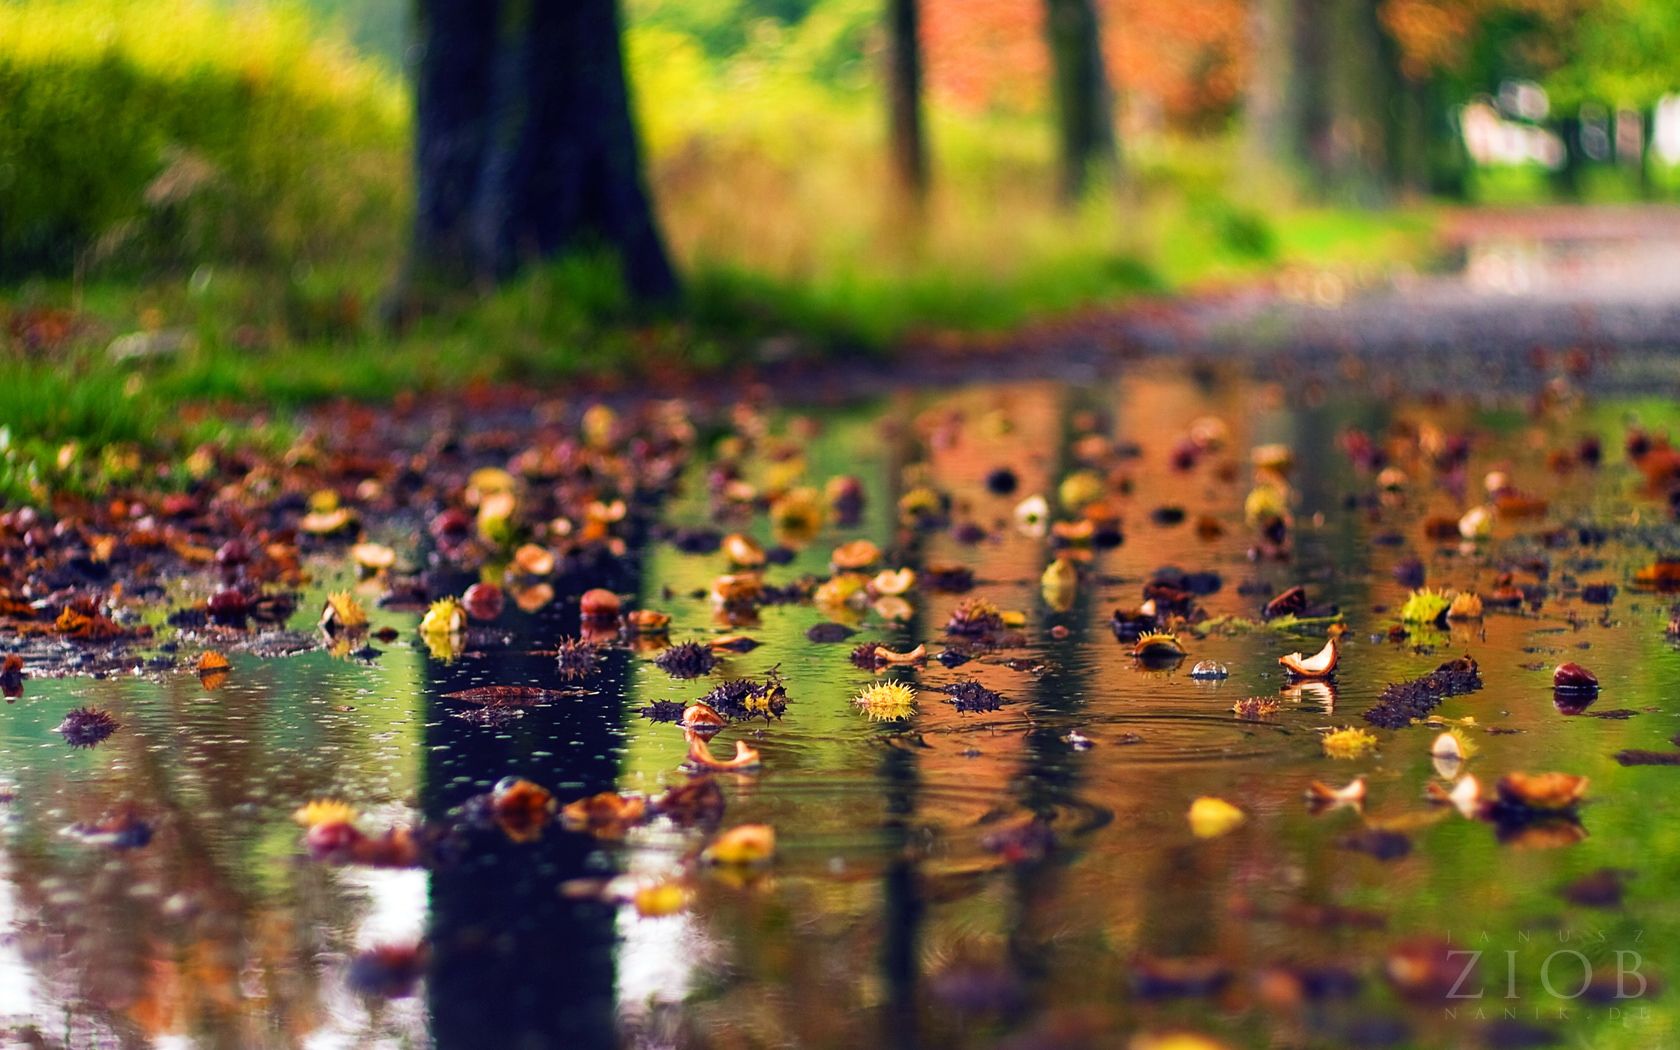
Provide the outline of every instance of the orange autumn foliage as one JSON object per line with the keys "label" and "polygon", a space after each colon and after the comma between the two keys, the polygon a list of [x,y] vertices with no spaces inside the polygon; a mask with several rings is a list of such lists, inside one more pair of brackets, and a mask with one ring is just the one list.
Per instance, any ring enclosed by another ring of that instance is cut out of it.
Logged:
{"label": "orange autumn foliage", "polygon": [[[1170,123],[1194,124],[1230,111],[1240,99],[1247,52],[1248,15],[1245,0],[1097,0],[1103,27],[1103,49],[1110,77],[1128,105],[1142,111],[1158,113]],[[1047,105],[1049,58],[1044,29],[1043,0],[924,0],[923,39],[930,89],[941,100],[967,110],[1040,111]]]}

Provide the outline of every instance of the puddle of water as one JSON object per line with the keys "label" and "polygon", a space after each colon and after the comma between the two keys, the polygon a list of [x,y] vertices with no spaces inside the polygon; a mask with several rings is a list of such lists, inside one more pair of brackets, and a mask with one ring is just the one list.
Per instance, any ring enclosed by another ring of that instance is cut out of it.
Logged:
{"label": "puddle of water", "polygon": [[[1526,1025],[1590,1047],[1671,1045],[1679,1037],[1671,995],[1659,994],[1680,928],[1673,769],[1621,767],[1615,751],[1672,748],[1680,658],[1664,634],[1669,602],[1627,586],[1634,572],[1680,540],[1617,450],[1603,467],[1556,474],[1545,457],[1591,432],[1616,451],[1630,412],[1661,428],[1677,415],[1666,402],[1605,401],[1530,416],[1515,405],[1380,396],[1360,387],[1308,398],[1233,374],[1190,377],[1162,365],[1079,387],[1045,382],[910,393],[782,421],[812,481],[857,474],[867,497],[855,527],[828,526],[770,580],[824,573],[836,543],[865,536],[919,564],[964,563],[980,580],[969,596],[918,593],[905,623],[855,613],[846,642],[814,645],[805,632],[837,614],[805,604],[766,607],[753,624],[722,623],[703,593],[725,562],[656,542],[640,552],[635,605],[671,612],[673,641],[745,632],[762,644],[695,681],[674,681],[644,656],[615,649],[581,695],[494,726],[469,722],[446,694],[484,685],[560,687],[548,649],[577,628],[575,604],[504,613],[481,655],[440,663],[416,639],[416,614],[373,611],[402,638],[369,663],[314,652],[275,660],[236,655],[234,675],[213,693],[191,675],[33,680],[0,722],[0,770],[12,789],[0,845],[0,1020],[51,1045],[353,1046],[995,1046],[1122,1045],[1131,1033],[1189,1027],[1236,1045],[1470,1045]],[[695,700],[725,679],[774,669],[789,685],[784,719],[727,728],[713,750],[747,739],[764,758],[760,775],[721,777],[729,824],[764,822],[778,829],[778,863],[762,878],[698,877],[689,909],[663,919],[561,892],[573,880],[670,874],[703,837],[655,827],[614,845],[556,831],[531,844],[483,836],[431,871],[324,867],[307,860],[291,812],[312,797],[351,799],[373,825],[437,819],[509,774],[547,785],[563,801],[606,789],[652,792],[681,779],[682,731],[638,716],[653,700]],[[1477,733],[1470,768],[1487,784],[1509,770],[1564,770],[1592,777],[1584,838],[1564,848],[1523,848],[1425,804],[1433,729],[1383,730],[1377,754],[1354,762],[1324,757],[1318,730],[1357,724],[1384,688],[1468,651],[1480,663],[1486,687],[1437,709],[1503,730]],[[1298,583],[1347,617],[1342,670],[1333,686],[1287,690],[1276,656],[1321,645],[1323,631],[1184,634],[1188,659],[1173,670],[1140,669],[1108,625],[1163,565],[1219,574],[1220,588],[1199,600],[1210,617],[1252,617],[1266,598]],[[1475,434],[1464,482],[1474,494],[1491,468],[1551,502],[1544,520],[1503,522],[1482,545],[1426,541],[1423,519],[1464,509],[1424,464],[1402,461],[1412,484],[1385,498],[1337,447],[1350,426],[1380,437],[1401,425]],[[1088,432],[1136,445],[1136,455],[1104,458],[1129,480],[1122,546],[1093,553],[1087,582],[1060,612],[1040,592],[1050,546],[1012,525],[1020,496],[1055,492]],[[911,720],[872,723],[850,701],[874,677],[847,658],[859,641],[938,650],[956,604],[975,595],[1027,615],[1021,645],[961,665],[892,673],[922,690]],[[1434,632],[1423,648],[1386,639],[1408,590],[1394,570],[1415,557],[1432,585],[1489,592],[1500,570],[1544,558],[1555,595],[1536,612],[1490,610],[1483,622]],[[1297,528],[1291,561],[1250,558],[1247,450],[1274,441],[1294,449]],[[1482,954],[1461,999],[1408,1002],[1385,975],[1394,948],[1423,939]],[[1338,844],[1362,827],[1355,812],[1310,815],[1301,799],[1312,780],[1340,783],[1367,776],[1366,824],[1409,834],[1410,854],[1387,862]],[[425,939],[431,954],[412,996],[360,995],[350,973],[359,952]],[[895,506],[924,477],[953,498],[954,517],[986,528],[982,542],[900,530]],[[1553,706],[1549,669],[1568,659],[1593,667],[1604,687],[1593,710],[1632,709],[1627,719],[1562,716]],[[61,832],[128,806],[147,815],[155,834],[143,849],[96,849]],[[1559,888],[1606,866],[1634,871],[1623,907],[1599,911],[1565,902]],[[122,728],[99,747],[73,751],[52,730],[71,706],[108,708]],[[1201,794],[1233,800],[1250,819],[1224,838],[1196,840],[1184,814]],[[1029,817],[1047,822],[1057,843],[1044,862],[1009,865],[992,846]],[[1221,977],[1195,996],[1162,995],[1154,960],[1215,960]],[[1224,447],[1182,472],[1170,456],[1194,420],[1210,415],[1229,427]],[[997,712],[959,713],[936,689],[972,677],[1008,699]],[[704,462],[665,513],[674,525],[708,520]],[[1607,527],[1608,543],[1542,546],[1541,528],[1590,522]],[[292,626],[308,628],[342,568],[323,562]],[[1255,694],[1280,698],[1281,710],[1260,722],[1235,719],[1231,703]],[[1018,492],[993,496],[985,478],[1000,465],[1017,472]],[[1228,665],[1228,680],[1198,683],[1187,672],[1200,659]],[[1616,582],[1609,605],[1583,603],[1578,583]],[[759,480],[784,467],[757,456],[746,463]],[[1160,504],[1182,507],[1182,523],[1156,524]],[[762,513],[743,525],[771,541]]]}

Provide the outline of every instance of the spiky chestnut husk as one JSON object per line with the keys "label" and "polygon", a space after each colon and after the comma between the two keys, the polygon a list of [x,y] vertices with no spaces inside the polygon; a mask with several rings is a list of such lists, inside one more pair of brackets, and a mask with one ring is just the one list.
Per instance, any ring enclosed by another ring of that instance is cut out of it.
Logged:
{"label": "spiky chestnut husk", "polygon": [[959,712],[970,713],[996,711],[1005,703],[1005,699],[998,693],[984,686],[976,680],[968,679],[946,686],[943,690],[951,697],[949,701]]}
{"label": "spiky chestnut husk", "polygon": [[588,676],[596,670],[599,659],[599,652],[594,644],[574,638],[565,638],[558,644],[556,662],[560,677],[567,680],[577,680]]}
{"label": "spiky chestnut husk", "polygon": [[1331,758],[1352,759],[1361,757],[1376,749],[1378,742],[1377,736],[1364,730],[1353,727],[1346,727],[1334,731],[1323,737],[1321,742],[1324,753]]}
{"label": "spiky chestnut husk", "polygon": [[721,684],[699,700],[734,722],[757,717],[780,717],[787,704],[786,691],[779,674],[773,669],[762,683],[749,679],[732,679]]}
{"label": "spiky chestnut husk", "polygon": [[681,701],[657,700],[640,710],[639,714],[643,717],[655,722],[676,722],[681,720],[686,706]]}
{"label": "spiky chestnut husk", "polygon": [[910,687],[898,682],[885,682],[870,686],[857,695],[852,702],[873,720],[900,720],[909,718],[915,713],[916,691]]}
{"label": "spiky chestnut husk", "polygon": [[1185,656],[1185,650],[1175,635],[1169,632],[1148,632],[1138,637],[1133,646],[1133,656],[1146,660],[1153,658],[1174,659]]}
{"label": "spiky chestnut husk", "polygon": [[81,707],[70,710],[56,729],[73,748],[90,748],[100,743],[116,731],[120,723],[109,712],[93,707]]}
{"label": "spiky chestnut husk", "polygon": [[855,647],[850,654],[850,659],[853,664],[861,669],[870,670],[876,669],[878,665],[878,652],[881,643],[875,642],[865,642]]}
{"label": "spiky chestnut husk", "polygon": [[1281,707],[1280,701],[1272,697],[1253,696],[1239,700],[1233,704],[1232,711],[1239,718],[1251,720],[1258,719],[1276,713]]}
{"label": "spiky chestnut husk", "polygon": [[709,646],[701,642],[689,641],[669,647],[658,654],[654,661],[658,667],[673,678],[682,679],[692,679],[709,673],[716,665],[717,659]]}
{"label": "spiky chestnut husk", "polygon": [[1478,665],[1472,657],[1465,656],[1442,664],[1434,671],[1418,679],[1389,685],[1382,692],[1377,703],[1362,715],[1367,722],[1382,728],[1398,729],[1426,716],[1447,697],[1472,692],[1483,688]]}

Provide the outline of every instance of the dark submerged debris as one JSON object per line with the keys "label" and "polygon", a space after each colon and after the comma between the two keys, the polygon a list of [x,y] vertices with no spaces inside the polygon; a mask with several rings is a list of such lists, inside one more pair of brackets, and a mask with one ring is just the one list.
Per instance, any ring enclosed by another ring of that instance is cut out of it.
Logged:
{"label": "dark submerged debris", "polygon": [[563,699],[572,698],[588,690],[557,690],[523,686],[487,686],[466,689],[443,694],[443,698],[489,707],[502,708],[525,708],[541,706]]}
{"label": "dark submerged debris", "polygon": [[698,776],[681,785],[673,786],[649,802],[652,812],[682,826],[713,825],[721,821],[726,803],[721,789],[711,776]]}
{"label": "dark submerged debris", "polygon": [[1376,828],[1367,828],[1342,836],[1336,843],[1341,848],[1364,853],[1384,862],[1400,859],[1410,854],[1412,846],[1410,838],[1401,832]]}
{"label": "dark submerged debris", "polygon": [[1666,752],[1638,749],[1625,749],[1615,753],[1614,757],[1619,764],[1625,767],[1636,766],[1680,766],[1680,752]]}
{"label": "dark submerged debris", "polygon": [[932,590],[950,593],[961,593],[971,589],[974,585],[974,575],[972,570],[966,566],[958,563],[932,563],[923,568],[920,575],[922,584]]}
{"label": "dark submerged debris", "polygon": [[1035,818],[1000,828],[984,836],[981,842],[983,848],[1012,864],[1028,864],[1042,861],[1055,847],[1055,835],[1048,822],[1040,818]]}
{"label": "dark submerged debris", "polygon": [[116,718],[108,712],[94,707],[78,707],[69,711],[55,730],[62,735],[69,745],[76,748],[91,748],[105,740],[117,730],[120,724]]}
{"label": "dark submerged debris", "polygon": [[672,646],[660,652],[654,661],[658,667],[673,678],[690,679],[708,674],[717,665],[717,659],[711,648],[703,642],[687,641]]}
{"label": "dark submerged debris", "polygon": [[1136,959],[1132,965],[1130,980],[1134,994],[1145,999],[1199,997],[1215,995],[1228,985],[1232,977],[1230,969],[1221,960],[1208,958],[1143,958]]}
{"label": "dark submerged debris", "polygon": [[1387,685],[1376,704],[1364,713],[1365,721],[1382,728],[1395,729],[1404,728],[1414,720],[1424,718],[1447,697],[1466,694],[1483,688],[1478,665],[1472,657],[1467,655],[1443,664],[1425,676],[1406,682]]}
{"label": "dark submerged debris", "polygon": [[842,624],[826,621],[814,625],[806,631],[806,636],[809,641],[819,644],[831,644],[841,642],[849,638],[857,632],[853,629]]}
{"label": "dark submerged debris", "polygon": [[1624,870],[1606,867],[1597,870],[1570,883],[1561,890],[1561,895],[1571,903],[1586,907],[1613,908],[1620,906],[1630,873]]}
{"label": "dark submerged debris", "polygon": [[352,959],[347,972],[347,984],[358,993],[370,997],[390,999],[404,998],[413,994],[416,985],[426,968],[428,955],[424,945],[381,945],[359,953]]}
{"label": "dark submerged debris", "polygon": [[996,711],[1006,702],[1002,695],[984,686],[976,680],[968,679],[946,686],[943,690],[952,698],[946,702],[953,705],[959,712],[972,713]]}
{"label": "dark submerged debris", "polygon": [[64,833],[87,844],[122,850],[141,848],[149,844],[153,835],[153,830],[149,822],[140,817],[137,811],[131,807],[91,823],[78,823],[70,826]]}

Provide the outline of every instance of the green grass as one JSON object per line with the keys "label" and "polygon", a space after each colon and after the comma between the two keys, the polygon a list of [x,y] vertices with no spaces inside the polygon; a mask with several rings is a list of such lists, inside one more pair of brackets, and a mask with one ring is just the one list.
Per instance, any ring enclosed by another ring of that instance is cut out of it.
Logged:
{"label": "green grass", "polygon": [[[0,496],[12,500],[111,482],[132,457],[102,451],[143,446],[169,469],[198,442],[274,438],[239,424],[330,397],[384,401],[400,391],[454,390],[472,382],[540,384],[668,378],[789,355],[881,355],[917,333],[999,331],[1136,297],[1249,279],[1281,267],[1324,266],[1358,270],[1427,254],[1430,216],[1309,210],[1250,194],[1232,141],[1159,139],[1126,142],[1127,179],[1068,210],[1056,200],[1054,143],[1047,117],[928,110],[935,189],[921,208],[907,208],[890,179],[879,93],[864,73],[818,75],[857,47],[855,17],[720,62],[670,26],[632,26],[627,47],[652,192],[687,292],[683,302],[653,317],[630,305],[602,259],[556,261],[488,295],[467,294],[398,336],[381,326],[379,305],[399,261],[407,219],[408,129],[403,88],[389,71],[321,35],[293,11],[234,14],[205,0],[170,0],[169,27],[141,0],[31,0],[0,35],[0,69],[16,69],[8,90],[36,107],[0,146],[22,177],[7,184],[49,203],[23,212],[62,218],[35,231],[46,255],[76,259],[75,268],[0,289],[0,421],[7,432]],[[227,190],[153,210],[147,190],[177,142],[212,159]],[[70,338],[42,348],[15,334],[40,309],[70,310],[77,322]],[[113,340],[135,332],[165,333],[171,351],[119,362],[107,351]],[[249,94],[261,101],[262,122],[228,117],[251,112]],[[146,116],[158,98],[171,102],[167,121]],[[96,180],[98,193],[80,190],[65,174]]]}

